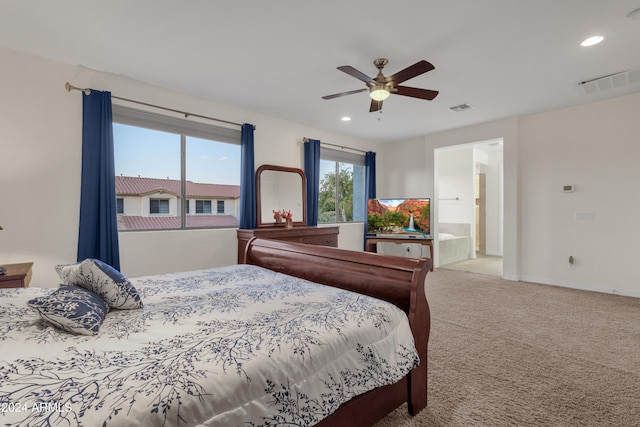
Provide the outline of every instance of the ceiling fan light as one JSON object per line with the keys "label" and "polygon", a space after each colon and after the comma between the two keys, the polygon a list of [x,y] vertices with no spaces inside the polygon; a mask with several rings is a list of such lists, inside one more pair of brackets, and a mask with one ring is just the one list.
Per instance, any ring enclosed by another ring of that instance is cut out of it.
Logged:
{"label": "ceiling fan light", "polygon": [[390,95],[390,91],[383,87],[377,87],[379,88],[374,88],[370,93],[370,97],[374,100],[379,101],[383,101],[389,97]]}

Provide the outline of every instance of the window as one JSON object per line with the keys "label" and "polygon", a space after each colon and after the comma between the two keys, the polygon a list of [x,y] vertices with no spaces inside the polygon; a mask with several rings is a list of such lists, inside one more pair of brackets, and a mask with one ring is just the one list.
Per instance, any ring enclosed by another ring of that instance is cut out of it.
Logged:
{"label": "window", "polygon": [[218,201],[217,202],[217,214],[224,214],[225,212],[225,202],[224,200],[220,200]]}
{"label": "window", "polygon": [[150,199],[150,208],[149,210],[150,214],[169,214],[169,200],[167,199]]}
{"label": "window", "polygon": [[364,156],[345,152],[321,148],[318,218],[319,223],[331,223],[364,221],[366,203],[365,196],[365,175]]}
{"label": "window", "polygon": [[[119,230],[147,230],[201,228],[238,228],[239,197],[240,193],[240,128],[231,129],[193,120],[167,116],[113,104],[113,124],[116,183],[116,198],[121,199],[127,198],[127,212],[122,211],[118,224]],[[212,215],[212,199],[227,203],[227,215]]]}
{"label": "window", "polygon": [[196,200],[196,213],[199,214],[211,214],[211,200]]}
{"label": "window", "polygon": [[123,214],[124,212],[124,199],[122,198],[117,198],[116,200],[117,214]]}

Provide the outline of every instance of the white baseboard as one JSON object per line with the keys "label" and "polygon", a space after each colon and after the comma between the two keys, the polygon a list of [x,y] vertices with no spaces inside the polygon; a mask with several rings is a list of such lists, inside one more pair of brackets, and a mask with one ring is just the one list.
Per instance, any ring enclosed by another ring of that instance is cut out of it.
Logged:
{"label": "white baseboard", "polygon": [[517,279],[502,277],[508,280],[516,280],[547,285],[562,287],[581,290],[604,293],[625,296],[636,297],[640,298],[640,291],[622,290],[605,286],[586,286],[582,284],[578,284],[569,282],[564,282],[552,281],[543,278],[528,276],[524,276]]}

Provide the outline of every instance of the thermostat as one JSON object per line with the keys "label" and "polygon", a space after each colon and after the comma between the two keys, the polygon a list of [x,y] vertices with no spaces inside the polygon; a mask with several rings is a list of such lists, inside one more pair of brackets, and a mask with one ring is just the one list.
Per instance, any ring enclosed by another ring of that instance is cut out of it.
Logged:
{"label": "thermostat", "polygon": [[575,186],[573,185],[564,185],[562,189],[562,191],[566,193],[573,192],[575,191]]}

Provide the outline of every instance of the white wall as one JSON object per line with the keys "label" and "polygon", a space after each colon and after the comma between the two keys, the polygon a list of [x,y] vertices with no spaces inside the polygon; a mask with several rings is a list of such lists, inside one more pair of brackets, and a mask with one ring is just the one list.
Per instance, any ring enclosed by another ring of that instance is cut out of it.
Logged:
{"label": "white wall", "polygon": [[[384,183],[389,175],[393,176],[391,184],[383,187],[386,190],[394,191],[404,180],[407,184],[407,188],[416,192],[416,184],[419,183],[421,193],[429,195],[437,201],[438,196],[434,190],[434,178],[438,173],[434,157],[436,148],[449,147],[462,144],[467,144],[499,138],[503,138],[504,174],[504,214],[503,225],[505,232],[503,243],[503,277],[513,280],[518,280],[519,261],[517,245],[519,241],[518,166],[518,118],[513,118],[427,135],[421,138],[385,144],[380,147],[378,158],[385,158],[384,162],[378,169],[378,189]],[[437,206],[432,211],[433,232],[437,234],[438,212]]]}
{"label": "white wall", "polygon": [[[433,152],[437,148],[503,137],[504,141],[504,203],[503,276],[507,278],[600,291],[640,296],[640,276],[634,263],[640,235],[638,184],[640,180],[640,145],[637,140],[640,133],[640,93],[580,106],[472,126],[424,136],[425,174],[433,176]],[[417,142],[411,139],[407,150],[402,141],[382,147],[379,156],[384,157],[390,151],[396,159],[405,158],[417,150]],[[379,173],[380,177],[392,172],[397,181],[402,181],[402,168],[387,164]],[[594,212],[594,221],[575,220],[575,212]],[[575,193],[563,193],[561,189],[564,184],[575,184]],[[567,264],[570,255],[576,259],[575,270],[568,270]]]}
{"label": "white wall", "polygon": [[[0,151],[3,161],[0,170],[0,224],[4,229],[0,234],[0,264],[34,261],[32,286],[55,287],[59,282],[53,266],[62,263],[71,263],[76,261],[81,161],[81,120],[82,98],[79,92],[66,93],[64,86],[67,81],[77,86],[111,91],[113,95],[240,123],[255,124],[255,165],[272,164],[301,168],[303,164],[302,138],[309,137],[356,149],[378,151],[376,144],[325,132],[321,130],[163,89],[126,78],[53,61],[0,47],[0,62],[4,71],[0,83]],[[181,271],[236,263],[237,243],[234,230],[187,230],[183,231],[157,231],[120,233],[121,266],[124,275],[135,276],[174,271]],[[339,241],[340,247],[362,249],[363,228],[361,224],[343,226]]]}
{"label": "white wall", "polygon": [[[640,296],[640,275],[636,264],[640,237],[640,200],[638,186],[640,182],[640,119],[640,94],[525,117],[520,120],[520,161],[522,221],[522,266],[520,276],[525,280],[622,293]],[[576,212],[594,212],[594,221],[576,220]],[[563,193],[561,189],[564,184],[575,184],[575,193]],[[576,264],[574,271],[567,268],[569,256],[574,256]]]}
{"label": "white wall", "polygon": [[425,150],[424,137],[408,140],[398,144],[384,144],[380,146],[376,159],[377,178],[376,187],[378,198],[388,198],[433,197],[433,176],[432,171],[429,167],[425,167]]}
{"label": "white wall", "polygon": [[475,176],[474,151],[472,146],[467,146],[461,149],[449,150],[438,150],[439,172],[437,180],[438,190],[435,206],[438,211],[438,223],[461,223],[470,225],[470,229],[475,227],[475,203],[474,180]]}
{"label": "white wall", "polygon": [[[472,145],[465,145],[460,147],[438,149],[434,154],[434,169],[438,164],[438,174],[434,175],[435,193],[438,222],[434,228],[439,230],[439,224],[447,223],[469,224],[469,252],[468,256],[471,260],[476,257],[475,248],[476,225],[475,176],[475,165],[478,156],[485,157],[475,151]],[[438,238],[436,232],[435,237],[436,246],[434,259],[435,266],[440,266]]]}
{"label": "white wall", "polygon": [[502,256],[502,239],[503,235],[502,224],[502,219],[503,211],[502,207],[503,201],[503,194],[502,190],[503,184],[502,178],[503,162],[503,154],[501,150],[496,151],[490,151],[488,154],[488,162],[486,168],[486,255]]}
{"label": "white wall", "polygon": [[74,261],[77,248],[81,146],[81,103],[66,94],[63,87],[65,81],[74,77],[74,68],[62,64],[46,61],[12,51],[0,48],[0,60],[3,72],[0,81],[0,153],[2,160],[0,171],[0,224],[4,229],[0,234],[0,264],[34,261],[32,285],[54,286],[59,283],[52,265]]}

